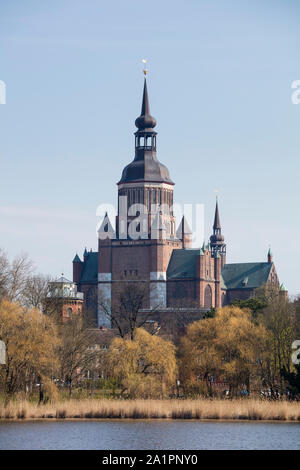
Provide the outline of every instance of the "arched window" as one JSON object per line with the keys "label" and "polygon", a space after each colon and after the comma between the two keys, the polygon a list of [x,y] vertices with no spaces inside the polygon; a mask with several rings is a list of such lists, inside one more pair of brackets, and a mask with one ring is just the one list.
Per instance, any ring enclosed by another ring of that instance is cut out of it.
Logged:
{"label": "arched window", "polygon": [[212,290],[209,284],[205,287],[204,296],[204,308],[209,309],[212,307]]}
{"label": "arched window", "polygon": [[67,310],[66,315],[68,317],[70,317],[72,314],[72,309],[70,306]]}

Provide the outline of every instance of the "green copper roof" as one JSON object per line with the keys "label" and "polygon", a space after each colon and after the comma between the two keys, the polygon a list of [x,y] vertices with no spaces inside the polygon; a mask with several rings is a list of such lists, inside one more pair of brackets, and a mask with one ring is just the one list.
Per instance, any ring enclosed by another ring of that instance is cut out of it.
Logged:
{"label": "green copper roof", "polygon": [[261,286],[266,283],[272,266],[273,265],[269,263],[264,262],[260,263],[241,263],[227,264],[223,267],[222,272],[222,276],[227,289],[237,289],[256,288]]}
{"label": "green copper roof", "polygon": [[280,287],[281,292],[282,291],[286,291],[287,290],[284,284],[282,283]]}
{"label": "green copper roof", "polygon": [[194,278],[196,273],[196,255],[200,254],[200,249],[176,249],[173,250],[167,271],[167,279],[175,279],[180,278],[178,279],[189,278]]}
{"label": "green copper roof", "polygon": [[96,252],[87,252],[82,272],[82,277],[81,275],[80,283],[97,283],[98,281],[98,253]]}
{"label": "green copper roof", "polygon": [[75,262],[81,262],[80,258],[79,258],[78,254],[76,254],[73,260],[73,264]]}

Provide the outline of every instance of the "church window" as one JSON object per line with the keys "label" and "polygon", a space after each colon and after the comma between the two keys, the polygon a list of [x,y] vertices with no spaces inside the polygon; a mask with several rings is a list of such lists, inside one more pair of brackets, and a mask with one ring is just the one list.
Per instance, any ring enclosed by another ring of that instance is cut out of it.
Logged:
{"label": "church window", "polygon": [[212,307],[212,290],[209,284],[205,287],[204,296],[204,308],[209,309]]}

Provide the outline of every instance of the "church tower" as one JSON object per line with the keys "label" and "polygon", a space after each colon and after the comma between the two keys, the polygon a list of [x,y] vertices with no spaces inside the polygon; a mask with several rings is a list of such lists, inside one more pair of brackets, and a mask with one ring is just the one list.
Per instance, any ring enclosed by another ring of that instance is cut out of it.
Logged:
{"label": "church tower", "polygon": [[210,238],[210,244],[212,256],[220,255],[221,259],[221,265],[222,269],[223,267],[226,263],[226,245],[224,241],[224,237],[222,234],[218,204],[218,196],[216,199],[215,217],[214,219],[213,230],[213,234]]}
{"label": "church tower", "polygon": [[[161,163],[157,160],[157,133],[154,129],[156,125],[156,119],[151,116],[149,102],[146,78],[144,78],[144,85],[141,115],[136,119],[135,124],[138,129],[135,133],[135,157],[133,161],[124,168],[121,179],[118,184],[118,201],[117,234],[118,238],[139,238],[136,232],[140,231],[143,237],[151,236],[151,225],[154,223],[155,227],[152,228],[161,230],[164,228],[159,226],[159,220],[154,221],[157,215],[161,215],[160,222],[164,222],[167,237],[174,238],[175,234],[175,222],[172,209],[173,203],[173,188],[174,184],[170,177],[168,169]],[[123,224],[122,214],[123,206],[125,202],[128,213],[127,222],[127,226]],[[158,205],[162,206],[164,210],[162,214],[157,214],[156,209]],[[136,225],[140,223],[137,231],[135,224],[131,224],[133,219],[136,219]],[[135,218],[138,211],[140,214],[140,219]],[[156,233],[152,233],[152,238],[156,238]],[[136,205],[141,205],[142,212]]]}
{"label": "church tower", "polygon": [[[144,84],[141,113],[135,122],[137,129],[135,133],[135,155],[133,161],[124,168],[118,186],[118,211],[116,219],[116,231],[114,232],[107,217],[99,229],[98,256],[98,326],[110,326],[107,314],[108,309],[113,307],[113,301],[118,298],[117,291],[121,289],[124,283],[134,279],[148,283],[149,287],[148,297],[145,301],[144,309],[164,308],[167,306],[166,283],[166,272],[173,249],[183,248],[184,233],[180,239],[176,234],[175,219],[173,213],[173,192],[174,184],[170,177],[167,167],[160,163],[157,157],[157,133],[154,129],[156,125],[156,119],[151,117],[146,78]],[[107,307],[103,308],[103,298]]]}

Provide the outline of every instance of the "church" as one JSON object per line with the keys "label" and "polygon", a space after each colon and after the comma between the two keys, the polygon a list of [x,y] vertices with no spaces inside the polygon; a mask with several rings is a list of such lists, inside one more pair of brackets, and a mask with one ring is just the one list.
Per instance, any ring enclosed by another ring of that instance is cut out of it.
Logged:
{"label": "church", "polygon": [[73,261],[73,280],[79,292],[84,293],[84,306],[93,312],[99,328],[111,326],[107,308],[103,309],[104,301],[108,308],[114,309],[114,300],[119,289],[130,281],[140,282],[147,286],[148,291],[144,301],[143,310],[159,312],[161,316],[175,312],[179,309],[183,312],[194,312],[193,320],[201,318],[206,311],[229,304],[236,299],[247,299],[253,296],[255,289],[269,282],[279,286],[278,278],[270,249],[265,262],[226,263],[226,245],[221,226],[219,208],[217,198],[210,240],[200,248],[192,248],[192,233],[185,217],[177,225],[173,211],[173,201],[174,185],[167,168],[157,158],[157,144],[156,119],[151,116],[148,95],[146,78],[145,76],[141,112],[135,123],[137,130],[135,134],[135,158],[123,170],[118,186],[118,210],[114,230],[107,213],[98,231],[98,251],[85,251],[81,260],[77,253]]}

